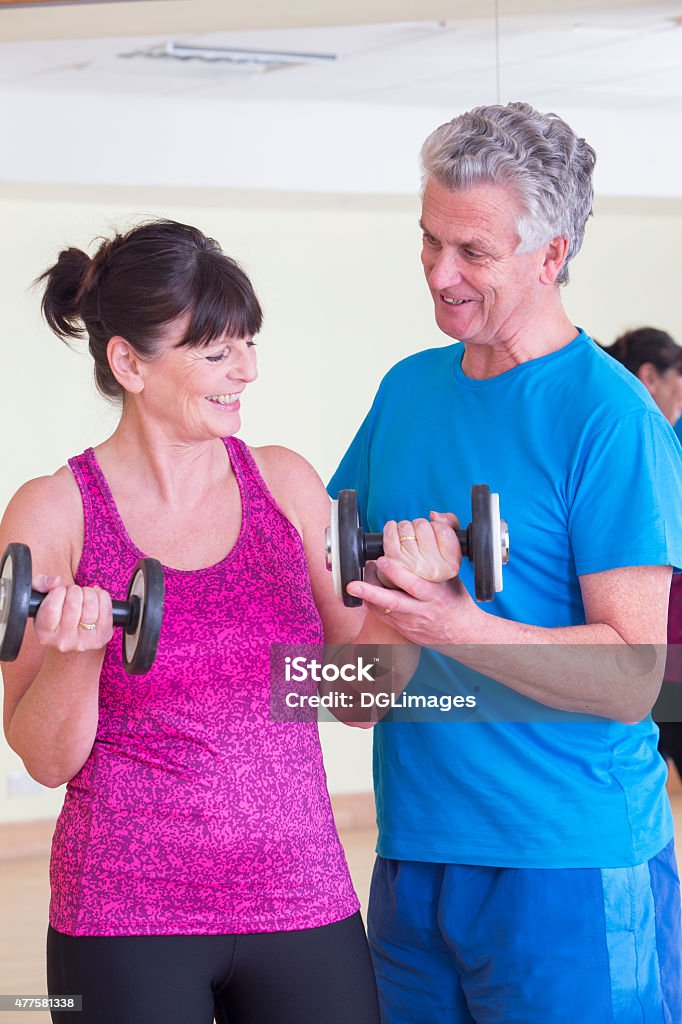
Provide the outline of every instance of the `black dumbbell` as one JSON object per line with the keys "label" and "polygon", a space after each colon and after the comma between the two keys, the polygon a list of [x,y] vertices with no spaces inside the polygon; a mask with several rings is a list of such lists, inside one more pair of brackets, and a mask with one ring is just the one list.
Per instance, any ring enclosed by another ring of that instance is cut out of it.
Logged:
{"label": "black dumbbell", "polygon": [[[113,625],[124,627],[122,644],[124,669],[130,674],[143,674],[149,671],[155,659],[159,638],[163,611],[164,581],[162,566],[155,558],[141,558],[135,565],[125,601],[112,601]],[[8,545],[0,562],[0,661],[14,661],[19,653],[28,619],[35,616],[46,594],[32,589],[32,566],[30,549],[25,544],[13,543]]]}
{"label": "black dumbbell", "polygon": [[[509,561],[509,534],[506,522],[500,518],[499,494],[491,494],[488,485],[474,485],[472,489],[472,521],[465,530],[455,530],[464,556],[473,562],[476,600],[483,602],[492,601],[495,593],[502,590],[502,566]],[[326,563],[333,576],[335,590],[347,607],[357,607],[363,602],[348,594],[346,588],[351,581],[362,580],[365,564],[384,555],[382,533],[372,534],[364,532],[360,523],[356,490],[341,490],[337,501],[332,501],[331,525],[326,531]]]}

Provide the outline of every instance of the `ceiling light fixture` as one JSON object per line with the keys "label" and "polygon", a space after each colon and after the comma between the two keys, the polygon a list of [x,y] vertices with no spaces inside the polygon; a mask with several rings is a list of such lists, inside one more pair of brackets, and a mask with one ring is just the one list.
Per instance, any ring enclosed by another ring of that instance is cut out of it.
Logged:
{"label": "ceiling light fixture", "polygon": [[327,63],[337,60],[336,54],[239,48],[235,47],[213,47],[169,42],[143,50],[120,54],[121,58],[139,57],[223,64],[236,70],[255,71],[264,71],[290,64],[302,64]]}

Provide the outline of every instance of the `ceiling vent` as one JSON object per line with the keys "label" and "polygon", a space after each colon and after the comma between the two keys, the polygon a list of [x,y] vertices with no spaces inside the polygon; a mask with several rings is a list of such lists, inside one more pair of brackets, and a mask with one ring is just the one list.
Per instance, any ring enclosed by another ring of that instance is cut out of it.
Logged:
{"label": "ceiling vent", "polygon": [[290,65],[319,64],[332,62],[337,59],[336,54],[322,53],[264,50],[230,47],[214,47],[168,42],[161,45],[118,55],[125,58],[144,58],[180,62],[200,62],[205,64],[218,65],[231,70],[253,73],[276,69]]}

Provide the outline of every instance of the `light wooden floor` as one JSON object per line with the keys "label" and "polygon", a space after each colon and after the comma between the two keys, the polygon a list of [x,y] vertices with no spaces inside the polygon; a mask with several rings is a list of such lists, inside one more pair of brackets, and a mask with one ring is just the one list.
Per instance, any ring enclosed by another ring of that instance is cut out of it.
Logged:
{"label": "light wooden floor", "polygon": [[[49,893],[47,857],[41,856],[28,859],[0,862],[0,993],[10,992],[37,995],[46,993],[44,951]],[[374,829],[360,829],[341,833],[351,872],[364,912],[367,902],[376,834]],[[0,1012],[0,1024],[47,1024],[49,1017],[47,1012]],[[676,842],[678,851],[682,850],[682,786],[670,793],[676,825]]]}

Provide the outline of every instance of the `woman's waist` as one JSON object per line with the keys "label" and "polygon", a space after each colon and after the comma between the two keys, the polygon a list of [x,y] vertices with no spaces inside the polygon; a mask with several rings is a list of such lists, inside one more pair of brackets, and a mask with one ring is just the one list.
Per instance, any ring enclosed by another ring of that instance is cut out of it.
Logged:
{"label": "woman's waist", "polygon": [[281,870],[288,876],[305,870],[308,863],[343,857],[328,799],[321,795],[309,792],[293,806],[287,796],[284,801],[264,799],[257,793],[225,805],[221,800],[211,806],[194,803],[171,806],[163,801],[157,804],[150,799],[128,806],[116,806],[102,799],[84,801],[68,793],[57,823],[52,849],[53,865],[75,865],[91,876],[114,873],[123,868],[142,877],[198,878],[204,873],[223,884],[257,874],[265,866],[274,874]]}

